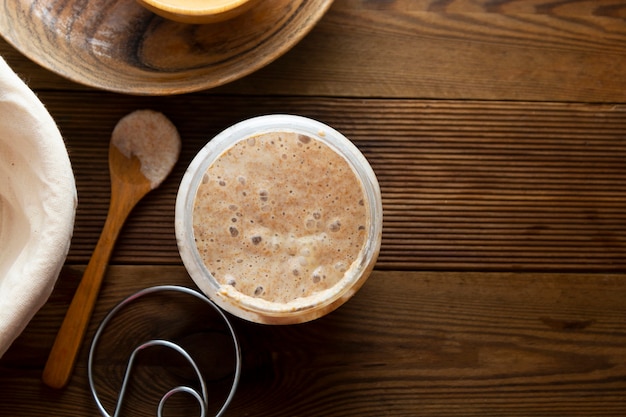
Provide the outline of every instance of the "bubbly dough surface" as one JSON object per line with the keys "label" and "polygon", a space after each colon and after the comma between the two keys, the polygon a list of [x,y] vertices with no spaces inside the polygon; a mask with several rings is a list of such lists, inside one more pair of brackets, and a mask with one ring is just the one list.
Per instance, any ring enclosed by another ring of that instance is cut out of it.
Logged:
{"label": "bubbly dough surface", "polygon": [[243,294],[274,302],[285,303],[331,287],[339,281],[357,258],[366,241],[370,214],[365,203],[365,193],[359,179],[345,159],[324,143],[311,137],[291,132],[271,132],[241,140],[224,152],[207,170],[198,189],[194,205],[193,224],[196,244],[207,268],[221,285],[230,285]]}

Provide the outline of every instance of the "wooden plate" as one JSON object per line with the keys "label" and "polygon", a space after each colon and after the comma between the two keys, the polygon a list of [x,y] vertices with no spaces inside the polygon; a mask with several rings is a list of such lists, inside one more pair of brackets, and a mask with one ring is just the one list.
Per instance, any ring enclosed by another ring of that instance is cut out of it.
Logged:
{"label": "wooden plate", "polygon": [[159,95],[178,94],[212,88],[238,79],[268,64],[286,52],[307,34],[330,7],[332,0],[263,0],[252,9],[229,21],[203,25],[182,24],[164,19],[150,12],[132,0],[104,0],[87,2],[82,0],[0,0],[0,34],[19,51],[40,65],[60,75],[82,84],[115,92],[143,95]]}

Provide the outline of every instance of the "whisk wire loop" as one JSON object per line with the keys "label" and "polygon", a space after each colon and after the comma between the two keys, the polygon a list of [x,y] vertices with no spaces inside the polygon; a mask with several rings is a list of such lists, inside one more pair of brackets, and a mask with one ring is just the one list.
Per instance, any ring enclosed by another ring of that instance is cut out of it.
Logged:
{"label": "whisk wire loop", "polygon": [[185,349],[173,342],[161,339],[155,339],[142,343],[133,350],[128,361],[114,411],[112,415],[106,410],[97,393],[93,368],[94,357],[100,338],[108,324],[119,311],[132,302],[144,296],[158,292],[176,292],[186,294],[197,298],[209,305],[221,318],[226,325],[230,333],[234,347],[235,359],[235,367],[232,386],[229,394],[215,417],[221,417],[224,413],[232,400],[237,388],[241,373],[241,349],[233,327],[224,313],[214,303],[201,293],[186,287],[171,285],[165,285],[146,288],[135,293],[120,302],[108,313],[100,324],[93,338],[88,357],[88,377],[91,392],[100,414],[104,417],[119,417],[124,403],[127,388],[131,381],[132,368],[137,355],[146,349],[158,346],[171,350],[181,355],[194,370],[200,385],[200,390],[187,386],[179,386],[171,389],[161,397],[157,410],[157,417],[163,417],[163,411],[166,403],[171,396],[180,393],[189,395],[197,401],[200,408],[201,417],[206,417],[208,405],[208,392],[205,380],[198,365]]}

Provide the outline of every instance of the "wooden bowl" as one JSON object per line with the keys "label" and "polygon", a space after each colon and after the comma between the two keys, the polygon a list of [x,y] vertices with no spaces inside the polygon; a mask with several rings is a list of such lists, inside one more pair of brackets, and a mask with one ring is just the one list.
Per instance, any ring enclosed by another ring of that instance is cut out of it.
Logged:
{"label": "wooden bowl", "polygon": [[33,61],[58,74],[79,83],[114,92],[143,95],[160,95],[179,94],[216,87],[240,78],[270,63],[289,50],[311,30],[332,4],[332,0],[263,0],[238,16],[223,22],[199,25],[176,22],[156,15],[135,1],[121,0],[104,0],[96,2],[85,2],[77,0],[5,0],[0,18],[0,34],[17,49]]}
{"label": "wooden bowl", "polygon": [[152,0],[138,0],[140,4],[157,14],[166,18],[184,23],[201,24],[218,22],[230,19],[239,15],[253,6],[259,0]]}

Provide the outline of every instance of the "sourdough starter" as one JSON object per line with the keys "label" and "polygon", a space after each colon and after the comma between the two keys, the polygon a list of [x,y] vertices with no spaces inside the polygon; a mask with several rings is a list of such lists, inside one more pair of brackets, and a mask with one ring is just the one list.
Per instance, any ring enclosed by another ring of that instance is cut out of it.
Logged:
{"label": "sourdough starter", "polygon": [[211,164],[205,173],[197,191],[193,211],[193,230],[197,247],[204,264],[218,282],[248,296],[261,298],[270,302],[285,303],[309,296],[335,285],[358,257],[366,242],[370,215],[364,190],[359,179],[345,159],[324,143],[309,136],[291,132],[271,132],[243,139],[233,145]]}

